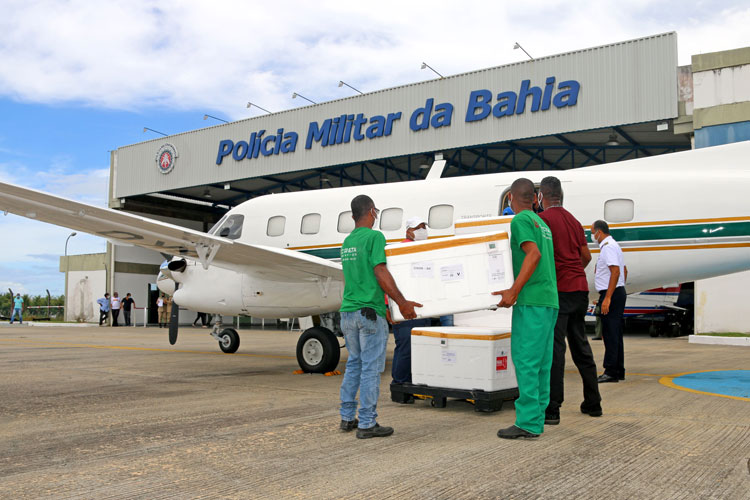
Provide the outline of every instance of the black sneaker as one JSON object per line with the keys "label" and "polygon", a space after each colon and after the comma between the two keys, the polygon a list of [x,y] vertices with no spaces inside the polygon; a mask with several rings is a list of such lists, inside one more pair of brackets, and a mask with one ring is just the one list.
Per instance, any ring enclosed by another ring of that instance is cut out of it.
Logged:
{"label": "black sneaker", "polygon": [[593,407],[587,407],[582,404],[579,410],[583,413],[593,417],[599,417],[603,414],[601,406]]}
{"label": "black sneaker", "polygon": [[545,412],[545,425],[558,425],[560,422],[560,417],[559,412]]}
{"label": "black sneaker", "polygon": [[393,427],[380,426],[377,422],[374,426],[366,429],[358,428],[357,430],[356,437],[359,439],[366,439],[376,437],[386,437],[392,435],[394,431]]}
{"label": "black sneaker", "polygon": [[341,420],[340,426],[340,430],[344,432],[349,432],[357,428],[358,424],[358,420],[355,418],[353,421]]}
{"label": "black sneaker", "polygon": [[540,434],[531,433],[514,425],[504,429],[500,429],[497,433],[497,437],[505,439],[528,438],[538,438]]}

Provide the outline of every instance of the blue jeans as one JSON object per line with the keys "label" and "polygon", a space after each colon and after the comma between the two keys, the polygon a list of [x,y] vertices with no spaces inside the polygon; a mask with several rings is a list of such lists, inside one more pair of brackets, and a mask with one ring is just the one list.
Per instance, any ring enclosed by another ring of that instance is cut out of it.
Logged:
{"label": "blue jeans", "polygon": [[341,312],[341,326],[348,352],[348,358],[340,392],[341,405],[340,409],[341,419],[347,421],[354,421],[357,410],[357,401],[356,397],[359,389],[360,400],[359,409],[359,428],[365,429],[375,426],[377,414],[376,408],[380,390],[380,375],[385,369],[386,348],[388,336],[388,325],[386,319],[378,315],[375,321],[367,320],[359,310],[351,312]]}
{"label": "blue jeans", "polygon": [[411,364],[411,334],[412,328],[430,326],[431,322],[430,318],[421,319],[409,320],[393,324],[393,330],[395,345],[392,366],[392,373],[393,383],[399,384],[412,383]]}
{"label": "blue jeans", "polygon": [[22,310],[19,308],[14,308],[11,316],[10,323],[12,324],[16,315],[19,319],[20,323],[24,322],[23,321],[22,316]]}

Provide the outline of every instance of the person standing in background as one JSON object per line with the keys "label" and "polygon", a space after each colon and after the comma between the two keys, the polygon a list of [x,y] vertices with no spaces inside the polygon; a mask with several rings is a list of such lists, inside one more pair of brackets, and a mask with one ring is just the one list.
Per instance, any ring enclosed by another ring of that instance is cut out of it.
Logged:
{"label": "person standing in background", "polygon": [[135,308],[135,304],[134,300],[131,296],[131,293],[127,293],[125,298],[122,302],[122,306],[125,322],[125,326],[131,326],[131,309]]}
{"label": "person standing in background", "polygon": [[98,299],[97,302],[100,307],[100,311],[99,326],[102,326],[104,322],[107,318],[110,310],[110,297],[109,293],[105,293],[103,298]]}
{"label": "person standing in background", "polygon": [[20,324],[23,324],[22,312],[23,306],[23,299],[18,292],[13,299],[13,309],[12,314],[10,320],[10,324],[13,324],[14,318],[18,317]]}
{"label": "person standing in background", "polygon": [[111,307],[113,323],[112,326],[115,327],[119,326],[118,319],[121,307],[121,301],[119,297],[118,292],[114,292],[111,301],[110,307]]}

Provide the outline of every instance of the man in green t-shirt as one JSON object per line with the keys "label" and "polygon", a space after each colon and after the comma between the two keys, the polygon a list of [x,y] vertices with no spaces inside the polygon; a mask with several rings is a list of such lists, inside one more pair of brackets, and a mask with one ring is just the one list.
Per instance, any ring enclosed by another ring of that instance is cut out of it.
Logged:
{"label": "man in green t-shirt", "polygon": [[502,297],[499,307],[513,307],[511,342],[511,356],[515,367],[520,397],[515,401],[516,417],[515,425],[498,431],[498,437],[508,439],[538,437],[544,430],[545,411],[549,403],[550,375],[553,349],[554,331],[558,310],[558,299],[552,235],[548,226],[533,212],[534,186],[529,179],[519,178],[510,187],[510,205],[515,214],[510,226],[511,236],[510,242],[515,280],[511,288],[493,293]]}
{"label": "man in green t-shirt", "polygon": [[[380,389],[380,373],[384,372],[388,331],[388,324],[386,318],[385,293],[395,302],[406,319],[416,318],[415,307],[422,307],[419,303],[406,300],[399,290],[386,266],[385,248],[386,240],[381,232],[373,230],[379,212],[371,198],[365,195],[359,195],[352,200],[351,207],[355,228],[342,244],[341,259],[345,282],[341,310],[341,329],[345,336],[348,358],[340,392],[341,403],[340,410],[341,417],[340,430],[348,432],[357,428],[356,436],[360,439],[390,436],[393,432],[393,428],[378,425],[376,408]],[[360,395],[359,420],[355,418],[357,411],[357,391]]]}

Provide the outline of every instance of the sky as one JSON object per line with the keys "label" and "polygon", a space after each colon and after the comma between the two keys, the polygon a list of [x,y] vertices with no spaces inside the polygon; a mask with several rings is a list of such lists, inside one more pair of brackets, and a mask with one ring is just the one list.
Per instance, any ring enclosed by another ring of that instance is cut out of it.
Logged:
{"label": "sky", "polygon": [[[202,117],[207,113],[229,121],[259,115],[261,110],[245,108],[248,100],[274,112],[305,105],[306,101],[290,98],[295,91],[319,103],[351,95],[353,91],[337,85],[340,79],[365,92],[436,78],[429,70],[420,70],[423,60],[445,76],[525,60],[525,53],[512,47],[516,41],[535,58],[671,31],[677,31],[679,65],[690,64],[691,55],[750,46],[750,4],[746,1],[546,1],[528,0],[522,3],[475,1],[400,1],[358,2],[147,0],[105,1],[83,0],[52,1],[0,0],[0,157],[0,182],[22,185],[100,206],[106,206],[110,150],[156,137],[145,126],[170,135],[219,123]],[[58,266],[70,230],[19,217],[0,214],[0,290],[34,294],[62,294],[65,279]],[[103,253],[106,244],[102,239],[80,233],[69,239],[68,254]]]}

